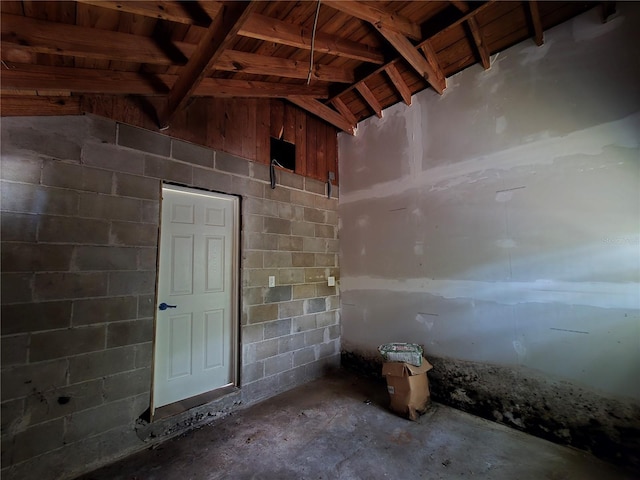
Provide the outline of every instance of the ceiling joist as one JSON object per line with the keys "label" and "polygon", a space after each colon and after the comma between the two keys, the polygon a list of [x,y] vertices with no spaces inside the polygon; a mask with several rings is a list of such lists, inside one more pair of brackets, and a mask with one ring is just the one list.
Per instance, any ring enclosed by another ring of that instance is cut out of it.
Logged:
{"label": "ceiling joist", "polygon": [[386,72],[393,84],[396,89],[403,99],[404,103],[411,106],[411,91],[402,77],[395,64],[389,64],[385,69]]}
{"label": "ceiling joist", "polygon": [[374,112],[378,118],[382,118],[382,108],[380,104],[373,93],[369,88],[363,81],[357,84],[356,88],[361,95]]}
{"label": "ceiling joist", "polygon": [[[490,54],[483,37],[482,31],[474,15],[467,19],[467,24],[473,38],[475,46],[479,56],[480,61],[484,69],[486,70],[490,68]],[[458,0],[451,0],[452,5],[453,4],[463,13],[469,12],[470,8],[466,1]]]}
{"label": "ceiling joist", "polygon": [[337,112],[316,100],[308,97],[290,96],[287,99],[301,108],[317,116],[340,129],[352,135],[355,135],[355,125],[350,123],[341,115]]}
{"label": "ceiling joist", "polygon": [[331,102],[338,111],[350,124],[355,125],[357,124],[357,119],[353,113],[339,97],[335,97]]}

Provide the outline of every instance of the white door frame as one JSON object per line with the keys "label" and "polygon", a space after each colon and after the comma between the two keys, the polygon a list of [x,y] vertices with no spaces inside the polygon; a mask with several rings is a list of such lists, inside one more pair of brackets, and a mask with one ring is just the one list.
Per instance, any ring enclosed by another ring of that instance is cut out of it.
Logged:
{"label": "white door frame", "polygon": [[[231,305],[232,315],[231,349],[232,367],[232,379],[233,386],[237,387],[239,379],[239,325],[240,321],[239,314],[240,310],[239,306],[240,264],[240,235],[241,231],[240,218],[240,197],[232,195],[176,185],[169,183],[161,183],[161,193],[165,188],[195,195],[232,200],[234,226],[233,230],[232,253]],[[159,213],[155,295],[154,312],[153,346],[151,372],[150,409],[150,419],[153,420],[155,411],[154,398],[154,383],[156,363],[156,350],[158,315],[159,292],[158,292],[160,277],[160,256],[162,224],[162,212],[163,200],[161,194]]]}

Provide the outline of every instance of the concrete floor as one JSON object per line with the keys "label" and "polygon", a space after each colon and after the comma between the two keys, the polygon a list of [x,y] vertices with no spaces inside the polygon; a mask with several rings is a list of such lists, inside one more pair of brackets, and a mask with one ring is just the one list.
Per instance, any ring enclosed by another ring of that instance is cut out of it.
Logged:
{"label": "concrete floor", "polygon": [[220,420],[82,477],[86,480],[249,479],[415,479],[456,479],[461,478],[539,480],[612,480],[637,478],[585,453],[548,442],[439,404],[434,404],[418,422],[411,422],[386,411],[387,397],[385,385],[363,380],[345,372],[338,373],[287,392],[264,402],[234,413]]}

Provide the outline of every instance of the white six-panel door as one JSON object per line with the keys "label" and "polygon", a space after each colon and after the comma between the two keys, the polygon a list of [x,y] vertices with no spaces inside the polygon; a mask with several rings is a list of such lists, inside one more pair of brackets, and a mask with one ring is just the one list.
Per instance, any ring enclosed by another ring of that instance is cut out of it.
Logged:
{"label": "white six-panel door", "polygon": [[235,330],[237,310],[236,260],[238,212],[238,200],[233,197],[166,185],[163,189],[159,261],[158,294],[154,365],[154,383],[153,406],[155,408],[233,384],[235,376]]}

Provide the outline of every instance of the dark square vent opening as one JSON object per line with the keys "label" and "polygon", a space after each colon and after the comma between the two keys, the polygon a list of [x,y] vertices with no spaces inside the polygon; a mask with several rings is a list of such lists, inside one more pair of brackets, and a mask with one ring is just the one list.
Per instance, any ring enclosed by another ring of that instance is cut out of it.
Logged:
{"label": "dark square vent opening", "polygon": [[295,172],[295,145],[286,141],[271,137],[270,142],[270,160],[274,159],[284,168]]}

